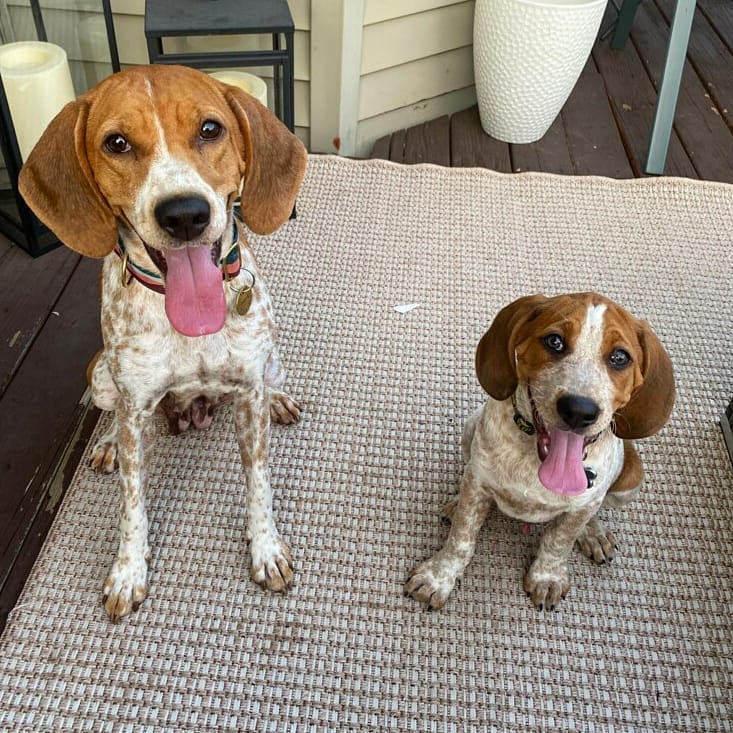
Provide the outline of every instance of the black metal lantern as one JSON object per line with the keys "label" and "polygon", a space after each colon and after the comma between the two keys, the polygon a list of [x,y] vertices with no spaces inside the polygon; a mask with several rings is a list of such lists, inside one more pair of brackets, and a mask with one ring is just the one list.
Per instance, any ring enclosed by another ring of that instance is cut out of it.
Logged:
{"label": "black metal lantern", "polygon": [[[0,182],[0,232],[35,257],[56,248],[59,243],[55,236],[36,218],[18,192],[18,177],[23,161],[15,125],[4,82],[0,76],[0,144],[7,174],[6,179]],[[112,71],[119,71],[120,67],[113,22],[110,0],[101,0],[105,24],[106,39]],[[30,0],[33,23],[37,40],[43,42],[48,40],[39,0]]]}

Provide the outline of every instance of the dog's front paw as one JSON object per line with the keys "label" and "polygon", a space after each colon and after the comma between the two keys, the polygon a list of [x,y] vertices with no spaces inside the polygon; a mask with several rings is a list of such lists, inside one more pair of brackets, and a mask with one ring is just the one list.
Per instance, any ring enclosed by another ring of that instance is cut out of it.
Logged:
{"label": "dog's front paw", "polygon": [[411,571],[405,584],[405,593],[420,602],[426,603],[429,609],[439,609],[444,606],[456,583],[457,575],[452,563],[449,559],[437,555],[418,566]]}
{"label": "dog's front paw", "polygon": [[576,541],[579,548],[582,553],[589,558],[599,564],[604,564],[613,560],[617,549],[616,541],[614,536],[603,524],[598,518],[592,517],[585,527],[584,527]]}
{"label": "dog's front paw", "polygon": [[251,578],[262,587],[275,592],[283,592],[290,586],[293,580],[293,563],[291,551],[287,545],[279,536],[275,535],[261,540],[251,542],[250,547],[252,563],[251,568]]}
{"label": "dog's front paw", "polygon": [[298,421],[301,413],[301,406],[286,394],[276,389],[270,388],[270,409],[271,419],[275,422],[286,424],[292,424]]}
{"label": "dog's front paw", "polygon": [[146,597],[148,589],[147,580],[147,561],[145,556],[133,558],[116,559],[104,585],[103,594],[103,604],[111,622],[116,624],[125,616],[137,610]]}
{"label": "dog's front paw", "polygon": [[568,574],[566,565],[549,565],[536,558],[524,578],[524,588],[537,610],[554,610],[565,597],[570,587]]}

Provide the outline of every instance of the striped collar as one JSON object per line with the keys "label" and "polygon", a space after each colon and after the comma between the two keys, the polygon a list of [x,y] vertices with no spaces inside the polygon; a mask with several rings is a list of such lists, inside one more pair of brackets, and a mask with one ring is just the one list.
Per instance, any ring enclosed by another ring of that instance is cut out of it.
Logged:
{"label": "striped collar", "polygon": [[[118,237],[117,245],[115,246],[114,251],[122,261],[123,281],[125,288],[133,278],[149,289],[161,294],[165,294],[165,286],[164,279],[159,271],[150,270],[134,262],[125,249],[122,238]],[[236,220],[233,220],[233,238],[232,243],[228,251],[220,260],[220,266],[222,270],[222,279],[231,280],[239,274],[241,267],[241,258],[239,244],[239,234]],[[125,271],[129,277],[125,279]]]}

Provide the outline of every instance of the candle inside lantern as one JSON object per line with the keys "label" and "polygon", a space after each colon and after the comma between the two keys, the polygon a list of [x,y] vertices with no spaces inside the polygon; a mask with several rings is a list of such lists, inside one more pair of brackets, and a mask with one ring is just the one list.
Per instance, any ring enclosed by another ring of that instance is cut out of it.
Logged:
{"label": "candle inside lantern", "polygon": [[0,72],[22,159],[26,159],[48,124],[66,103],[75,99],[75,95],[66,53],[62,48],[54,44],[44,42],[30,41],[11,43],[0,46]]}
{"label": "candle inside lantern", "polygon": [[267,87],[265,81],[261,78],[252,74],[235,70],[226,70],[212,73],[209,75],[224,83],[238,87],[249,94],[253,96],[264,105],[267,106]]}

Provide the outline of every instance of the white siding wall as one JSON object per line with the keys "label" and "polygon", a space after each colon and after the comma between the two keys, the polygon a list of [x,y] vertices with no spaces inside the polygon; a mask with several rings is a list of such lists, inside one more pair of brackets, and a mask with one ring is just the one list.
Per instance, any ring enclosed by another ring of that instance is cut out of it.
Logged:
{"label": "white siding wall", "polygon": [[[475,101],[472,61],[473,0],[289,0],[295,23],[295,118],[297,135],[315,152],[334,152],[354,156],[367,156],[375,140],[392,131],[471,106]],[[41,0],[50,40],[68,50],[76,91],[80,93],[110,72],[100,0]],[[111,0],[122,66],[147,63],[147,52],[143,30],[144,0]],[[8,0],[8,13],[2,29],[9,24],[19,40],[35,37],[28,0]],[[254,48],[268,47],[269,37],[229,37],[227,41]],[[269,79],[272,69],[249,69]],[[210,39],[208,43],[220,46],[223,39]],[[186,42],[173,40],[172,48]]]}

